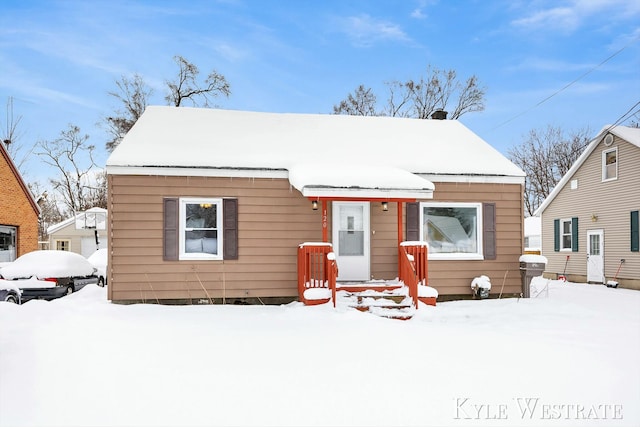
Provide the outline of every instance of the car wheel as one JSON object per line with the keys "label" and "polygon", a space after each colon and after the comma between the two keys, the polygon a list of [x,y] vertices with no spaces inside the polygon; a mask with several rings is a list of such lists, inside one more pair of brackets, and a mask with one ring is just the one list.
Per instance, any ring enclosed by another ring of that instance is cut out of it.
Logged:
{"label": "car wheel", "polygon": [[103,277],[99,277],[98,284],[97,282],[98,286],[103,287],[105,286],[105,281]]}
{"label": "car wheel", "polygon": [[74,287],[72,285],[68,285],[66,291],[66,295],[72,294],[74,291]]}
{"label": "car wheel", "polygon": [[17,297],[16,296],[12,294],[9,294],[5,297],[4,301],[16,304],[18,303]]}

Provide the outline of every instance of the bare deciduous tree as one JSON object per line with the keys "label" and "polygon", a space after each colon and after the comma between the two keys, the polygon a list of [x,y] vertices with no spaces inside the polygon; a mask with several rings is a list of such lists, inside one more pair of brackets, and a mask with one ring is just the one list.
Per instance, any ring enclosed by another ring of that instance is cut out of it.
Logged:
{"label": "bare deciduous tree", "polygon": [[347,98],[343,100],[338,104],[333,106],[334,114],[358,115],[363,116],[375,116],[376,97],[371,88],[365,88],[364,85],[360,85],[354,92],[354,94],[348,94]]}
{"label": "bare deciduous tree", "polygon": [[590,141],[590,130],[584,129],[567,133],[559,127],[548,126],[545,130],[530,130],[527,139],[520,144],[508,150],[508,158],[521,168],[527,175],[524,192],[524,200],[526,213],[531,216],[561,179],[568,171],[586,147]]}
{"label": "bare deciduous tree", "polygon": [[92,194],[93,189],[97,187],[95,170],[96,164],[93,158],[94,146],[87,144],[88,135],[81,135],[79,127],[70,124],[68,129],[61,132],[61,136],[53,141],[40,141],[37,146],[42,150],[36,153],[44,158],[44,162],[58,170],[59,174],[58,178],[50,178],[49,181],[53,189],[61,196],[62,202],[70,214],[92,208],[95,200]]}
{"label": "bare deciduous tree", "polygon": [[203,99],[202,106],[209,107],[210,100],[220,95],[229,96],[230,92],[230,86],[225,77],[214,69],[206,78],[203,85],[199,85],[197,81],[199,70],[197,66],[189,62],[183,57],[178,55],[173,58],[179,67],[179,72],[175,81],[166,81],[169,91],[168,95],[165,98],[169,105],[180,107],[184,101],[189,100],[195,106],[199,106],[198,99]]}
{"label": "bare deciduous tree", "polygon": [[14,116],[13,101],[13,97],[8,97],[6,107],[6,118],[4,124],[0,124],[0,139],[5,146],[14,163],[24,178],[28,174],[24,168],[25,162],[34,149],[35,144],[30,144],[30,146],[25,146],[21,141],[23,133],[20,129],[20,124],[22,116]]}
{"label": "bare deciduous tree", "polygon": [[65,216],[62,211],[55,195],[51,196],[48,193],[38,182],[34,182],[27,185],[34,196],[40,209],[39,225],[38,230],[38,241],[48,241],[48,236],[47,229],[52,225],[60,222],[64,220]]}
{"label": "bare deciduous tree", "polygon": [[142,77],[138,74],[134,74],[132,79],[122,75],[121,79],[116,81],[117,91],[107,92],[112,96],[118,100],[121,104],[120,108],[116,109],[113,115],[105,118],[108,133],[111,135],[111,139],[106,143],[107,150],[111,152],[120,142],[140,117],[146,108],[153,91],[144,81]]}
{"label": "bare deciduous tree", "polygon": [[[381,111],[374,114],[395,117],[409,117],[421,119],[429,119],[436,110],[449,111],[449,118],[456,120],[466,113],[484,110],[484,101],[485,89],[480,84],[476,76],[469,77],[464,83],[458,79],[456,70],[442,70],[428,65],[425,75],[415,80],[385,82],[389,92],[385,105]],[[373,115],[368,113],[376,111],[376,97],[370,89],[364,91],[364,86],[360,85],[357,89],[344,100],[334,107],[334,113],[339,114],[364,115]],[[352,108],[355,104],[360,108]]]}

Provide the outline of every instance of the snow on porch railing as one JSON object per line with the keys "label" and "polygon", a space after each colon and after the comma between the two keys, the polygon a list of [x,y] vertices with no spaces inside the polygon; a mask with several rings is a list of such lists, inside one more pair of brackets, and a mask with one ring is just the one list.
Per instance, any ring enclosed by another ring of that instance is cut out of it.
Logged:
{"label": "snow on porch railing", "polygon": [[332,247],[331,243],[319,242],[307,242],[299,245],[298,250],[298,286],[299,300],[306,305],[320,304],[327,302],[333,297],[335,305],[335,294],[337,270],[337,265],[335,260],[335,256],[328,256],[332,253]]}
{"label": "snow on porch railing", "polygon": [[399,267],[400,279],[408,288],[410,297],[412,298],[414,306],[418,309],[418,285],[428,285],[428,273],[427,250],[427,246],[426,242],[412,241],[401,243],[399,249]]}

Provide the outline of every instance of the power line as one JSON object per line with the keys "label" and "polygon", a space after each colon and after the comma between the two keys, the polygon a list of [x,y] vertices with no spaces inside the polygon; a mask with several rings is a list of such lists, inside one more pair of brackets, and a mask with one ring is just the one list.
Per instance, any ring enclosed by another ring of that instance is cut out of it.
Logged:
{"label": "power line", "polygon": [[640,105],[640,101],[639,101],[631,107],[628,111],[621,116],[611,125],[607,128],[605,132],[607,132],[616,126],[620,123],[624,121],[632,115],[637,114],[635,113],[640,112],[639,108],[638,111],[631,111],[635,108]]}
{"label": "power line", "polygon": [[491,129],[492,131],[520,117],[541,105],[547,101],[565,90],[594,71],[613,58],[619,54],[636,41],[640,38],[639,36],[630,41],[630,42],[598,64],[587,71],[560,89],[545,98],[526,110],[520,113],[505,121]]}

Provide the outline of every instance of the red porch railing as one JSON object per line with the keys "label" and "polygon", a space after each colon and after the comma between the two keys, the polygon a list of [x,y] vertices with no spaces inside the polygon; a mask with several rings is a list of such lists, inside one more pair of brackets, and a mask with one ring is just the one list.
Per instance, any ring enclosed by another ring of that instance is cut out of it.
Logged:
{"label": "red porch railing", "polygon": [[418,285],[428,285],[428,273],[427,250],[426,242],[401,242],[399,249],[399,260],[400,280],[408,287],[409,295],[412,299],[414,306],[418,309]]}
{"label": "red porch railing", "polygon": [[[335,305],[335,294],[337,271],[337,264],[334,256],[329,256],[333,251],[331,243],[319,242],[309,242],[298,245],[298,287],[299,299],[306,305],[311,305],[325,303],[332,297]],[[308,289],[325,289],[331,292],[326,298],[321,298],[316,295],[312,298],[305,297],[305,291]]]}

